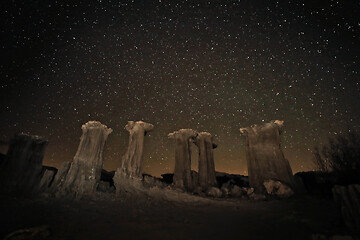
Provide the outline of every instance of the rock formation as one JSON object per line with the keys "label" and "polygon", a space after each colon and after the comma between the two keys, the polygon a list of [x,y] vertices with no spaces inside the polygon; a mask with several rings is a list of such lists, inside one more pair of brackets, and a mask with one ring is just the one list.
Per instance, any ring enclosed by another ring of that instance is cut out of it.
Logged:
{"label": "rock formation", "polygon": [[350,231],[353,236],[356,237],[360,236],[360,185],[356,184],[353,184],[348,186],[341,186],[337,185],[332,189],[333,193],[334,199],[340,206],[343,219],[345,224]]}
{"label": "rock formation", "polygon": [[0,191],[3,192],[19,194],[32,194],[38,191],[40,180],[40,175],[42,168],[42,162],[45,150],[48,143],[46,140],[38,136],[33,136],[21,133],[16,135],[11,141],[7,154],[3,163],[0,168]]}
{"label": "rock formation", "polygon": [[113,130],[96,121],[90,121],[82,126],[82,134],[77,152],[71,164],[65,162],[59,170],[54,180],[54,187],[57,192],[57,195],[67,195],[79,197],[92,194],[96,189],[101,177],[101,172],[103,165],[103,152],[105,143],[108,136]]}
{"label": "rock formation", "polygon": [[71,162],[66,162],[63,162],[56,174],[50,188],[49,192],[57,194],[61,193],[60,192],[59,190],[61,190],[65,181],[71,165]]}
{"label": "rock formation", "polygon": [[280,140],[281,128],[283,124],[283,121],[276,120],[260,125],[253,125],[250,127],[240,129],[240,131],[246,138],[246,154],[248,169],[249,180],[250,186],[254,188],[257,193],[265,193],[266,190],[263,184],[265,181],[270,180],[279,181],[294,189],[295,183],[290,165],[287,159],[286,160],[280,146]]}
{"label": "rock formation", "polygon": [[175,186],[188,190],[192,190],[194,187],[192,182],[191,169],[191,150],[190,145],[194,140],[197,137],[198,133],[191,129],[181,129],[167,135],[170,139],[174,139],[176,143],[175,156],[175,164],[173,180]]}
{"label": "rock formation", "polygon": [[294,193],[292,189],[286,185],[279,181],[275,181],[271,179],[270,180],[266,180],[264,183],[264,186],[268,195],[274,196],[282,198],[287,198],[293,195]]}
{"label": "rock formation", "polygon": [[47,169],[45,169],[41,177],[41,179],[39,185],[39,192],[44,193],[42,192],[46,192],[49,188],[51,184],[54,179],[54,177],[56,173],[55,171]]}
{"label": "rock formation", "polygon": [[121,169],[129,176],[140,177],[142,170],[143,153],[144,143],[144,136],[155,127],[151,124],[141,121],[133,122],[135,121],[129,121],[125,128],[129,133],[129,141],[127,150],[125,154],[122,159],[121,165]]}
{"label": "rock formation", "polygon": [[211,134],[207,132],[200,132],[197,136],[194,142],[198,149],[199,153],[198,168],[198,173],[199,185],[204,191],[208,188],[216,185],[216,178],[215,171],[214,158],[213,149],[217,147],[217,146],[214,142],[213,138]]}
{"label": "rock formation", "polygon": [[129,141],[127,150],[125,154],[122,158],[121,165],[115,173],[114,178],[114,183],[118,194],[122,192],[131,192],[136,191],[136,189],[141,188],[142,174],[143,151],[144,147],[144,136],[154,128],[152,124],[141,121],[133,122],[135,121],[129,121],[125,128],[129,133]]}

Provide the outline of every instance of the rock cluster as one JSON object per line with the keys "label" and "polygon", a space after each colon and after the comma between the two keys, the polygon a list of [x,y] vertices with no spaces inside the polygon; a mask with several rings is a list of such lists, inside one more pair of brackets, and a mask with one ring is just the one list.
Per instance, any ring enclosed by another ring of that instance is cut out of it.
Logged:
{"label": "rock cluster", "polygon": [[[217,185],[216,179],[214,159],[213,149],[217,147],[211,134],[207,132],[201,132],[199,133],[191,129],[181,129],[168,135],[169,139],[174,139],[176,144],[175,153],[175,164],[173,182],[175,186],[188,191],[194,191],[198,192],[199,190],[207,192],[215,192],[211,188]],[[198,173],[191,171],[191,144],[193,143],[197,146],[199,155],[198,162]]]}
{"label": "rock cluster", "polygon": [[[0,166],[0,190],[10,190],[25,192],[45,192],[51,195],[72,197],[79,198],[93,195],[96,191],[106,193],[112,193],[116,191],[117,195],[136,194],[147,192],[149,188],[156,187],[163,190],[167,186],[164,182],[172,183],[176,189],[204,196],[217,197],[232,197],[259,200],[265,200],[267,195],[283,198],[289,197],[294,194],[295,183],[289,163],[285,158],[280,147],[280,135],[283,122],[277,120],[272,122],[239,129],[246,138],[246,154],[248,165],[249,181],[243,176],[215,172],[214,155],[214,150],[217,146],[212,135],[207,132],[200,132],[190,129],[182,129],[168,134],[168,138],[173,139],[175,143],[175,161],[174,174],[165,177],[163,182],[156,178],[142,173],[144,145],[145,135],[155,127],[151,124],[141,121],[129,121],[125,127],[129,134],[129,140],[126,152],[122,158],[119,168],[113,172],[103,171],[103,154],[105,143],[112,130],[99,122],[93,121],[88,122],[82,126],[82,133],[79,146],[72,162],[63,162],[59,170],[48,168],[42,168],[42,161],[47,141],[40,137],[21,134],[16,135],[10,144],[9,151],[7,155]],[[195,144],[198,150],[198,172],[191,170],[191,152],[192,144]]]}

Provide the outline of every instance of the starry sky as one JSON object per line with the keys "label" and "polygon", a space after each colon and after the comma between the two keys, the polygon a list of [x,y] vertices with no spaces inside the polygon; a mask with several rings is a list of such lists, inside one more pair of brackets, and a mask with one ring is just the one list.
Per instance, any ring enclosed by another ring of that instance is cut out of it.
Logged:
{"label": "starry sky", "polygon": [[[104,169],[115,170],[127,146],[128,134],[124,128],[128,120],[141,120],[154,124],[155,128],[145,139],[144,172],[156,175],[172,171],[174,166],[174,144],[166,134],[182,128],[191,128],[198,131],[208,131],[215,136],[218,147],[215,151],[215,170],[247,175],[244,137],[240,135],[239,128],[277,119],[286,121],[281,144],[294,172],[313,170],[311,149],[316,145],[326,142],[327,138],[348,130],[360,128],[360,1],[249,1],[171,1],[159,0],[107,1],[103,0],[93,1],[11,1],[1,1],[0,14],[0,99],[0,141],[7,141],[18,131],[44,136],[49,142],[43,164],[59,167],[63,161],[71,161],[78,147],[82,124],[90,120],[98,120],[114,130],[109,136],[104,154]],[[192,164],[197,169],[197,153],[194,145]],[[0,150],[6,153],[6,146],[2,144]]]}

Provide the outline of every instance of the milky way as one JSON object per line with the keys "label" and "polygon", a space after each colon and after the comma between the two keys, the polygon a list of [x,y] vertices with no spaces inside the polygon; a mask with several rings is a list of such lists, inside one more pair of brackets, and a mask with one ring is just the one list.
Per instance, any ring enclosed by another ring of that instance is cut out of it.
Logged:
{"label": "milky way", "polygon": [[[0,90],[0,139],[6,141],[19,131],[45,136],[49,141],[44,163],[58,167],[62,161],[72,160],[77,148],[81,134],[81,125],[90,120],[98,120],[114,130],[108,139],[105,154],[105,168],[112,171],[117,167],[126,148],[128,135],[124,128],[128,120],[141,120],[154,124],[156,128],[145,138],[144,172],[157,175],[172,171],[174,163],[174,143],[167,138],[167,134],[181,128],[191,128],[198,131],[208,131],[215,136],[218,147],[215,151],[215,163],[217,171],[246,174],[246,165],[244,139],[240,134],[239,128],[276,119],[285,120],[285,126],[282,138],[282,148],[292,167],[294,172],[313,169],[311,151],[315,145],[325,143],[328,137],[353,129],[360,129],[360,101],[360,6],[358,1],[288,1],[284,3],[273,1],[197,1],[103,1],[99,0],[67,4],[60,1],[18,1],[1,3]],[[197,160],[195,147],[193,147],[193,168],[196,169]]]}

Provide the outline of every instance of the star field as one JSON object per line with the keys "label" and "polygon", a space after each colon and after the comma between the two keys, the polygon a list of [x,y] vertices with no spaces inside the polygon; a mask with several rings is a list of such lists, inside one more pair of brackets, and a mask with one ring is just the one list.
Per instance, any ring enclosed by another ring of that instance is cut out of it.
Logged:
{"label": "star field", "polygon": [[[8,1],[1,3],[0,88],[0,138],[7,142],[18,130],[43,136],[49,140],[44,164],[59,167],[61,162],[72,160],[78,146],[81,133],[81,125],[90,120],[97,120],[115,130],[109,135],[104,156],[106,169],[114,171],[126,149],[128,133],[123,129],[128,120],[141,120],[154,124],[155,129],[145,137],[144,172],[156,175],[172,171],[174,163],[174,146],[167,134],[181,128],[191,128],[198,131],[208,131],[215,136],[218,147],[215,151],[215,166],[217,171],[246,174],[245,143],[244,137],[240,136],[239,128],[276,119],[285,120],[285,125],[282,140],[282,148],[291,165],[294,172],[313,169],[311,151],[315,145],[325,143],[328,137],[353,129],[359,129],[360,105],[360,4],[355,1],[248,1],[102,1],[69,3],[58,1]],[[193,169],[197,164],[197,151],[193,146]],[[6,151],[6,146],[1,146],[2,152]]]}

